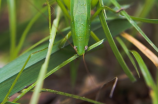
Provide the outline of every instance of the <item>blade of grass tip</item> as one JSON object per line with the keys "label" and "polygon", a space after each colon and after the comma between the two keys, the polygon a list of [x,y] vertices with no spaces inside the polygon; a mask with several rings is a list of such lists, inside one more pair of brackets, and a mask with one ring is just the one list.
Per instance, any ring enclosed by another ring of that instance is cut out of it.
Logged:
{"label": "blade of grass tip", "polygon": [[9,20],[10,34],[10,60],[12,60],[16,58],[17,56],[15,52],[13,51],[15,51],[16,43],[16,11],[15,0],[8,0],[9,10]]}
{"label": "blade of grass tip", "polygon": [[146,55],[144,56],[147,56],[154,64],[158,69],[158,57],[151,51],[141,43],[137,40],[128,34],[124,32],[125,33],[121,33],[121,36],[128,40],[129,41],[133,44],[144,54]]}
{"label": "blade of grass tip", "polygon": [[[35,88],[35,92],[34,92],[30,102],[30,104],[37,104],[40,94],[39,94],[41,87],[42,89],[44,77],[47,71],[47,69],[51,53],[53,47],[54,41],[56,35],[56,31],[57,31],[56,27],[58,27],[59,22],[61,14],[61,11],[59,7],[57,7],[57,16],[55,20],[54,19],[53,23],[50,35],[49,43],[48,50],[45,61],[42,66],[40,71],[39,76],[37,80],[37,86]],[[49,6],[48,8],[50,8]],[[49,14],[51,14],[50,12]]]}
{"label": "blade of grass tip", "polygon": [[[131,81],[135,81],[136,80],[134,76],[132,74],[128,67],[124,61],[121,55],[118,50],[118,48],[117,48],[115,43],[112,37],[111,33],[107,24],[105,15],[104,15],[103,11],[99,13],[99,17],[104,31],[105,35],[107,39],[114,54],[116,58],[126,74],[130,79]],[[99,2],[97,8],[97,9],[104,6],[103,2],[101,1],[103,0],[99,0]]]}
{"label": "blade of grass tip", "polygon": [[142,73],[146,83],[149,87],[150,89],[151,87],[150,94],[153,100],[153,104],[157,104],[158,100],[157,97],[158,99],[158,90],[156,84],[155,84],[153,79],[148,69],[140,55],[135,51],[131,51],[137,61]]}
{"label": "blade of grass tip", "polygon": [[[32,17],[32,19],[27,26],[24,31],[21,38],[19,43],[16,49],[16,53],[19,54],[20,49],[21,51],[22,46],[24,43],[26,36],[31,28],[35,22],[39,17],[41,14],[41,12],[38,12],[34,17],[33,19]],[[46,8],[44,8],[43,10],[42,8],[42,12],[46,10]]]}
{"label": "blade of grass tip", "polygon": [[122,40],[118,37],[116,38],[119,43],[129,58],[135,69],[140,79],[140,75],[134,60],[131,55],[129,51],[128,50],[128,49]]}
{"label": "blade of grass tip", "polygon": [[[74,60],[80,56],[76,54],[75,55],[71,57],[56,67],[50,71],[46,74],[44,79],[51,75],[52,74],[57,71],[61,68]],[[33,88],[36,84],[38,82],[33,83],[31,86],[30,86],[22,91],[22,92],[18,97],[13,100],[13,102],[16,102],[17,101],[22,97],[28,92],[32,89],[33,89]],[[95,48],[100,45],[104,42],[104,39],[100,40],[99,42],[97,42],[89,47],[87,51],[89,51]]]}
{"label": "blade of grass tip", "polygon": [[[158,49],[153,43],[145,34],[140,28],[132,19],[127,13],[128,12],[122,11],[120,11],[122,15],[124,15],[127,19],[133,26],[145,39],[158,53]],[[117,1],[115,0],[111,0],[112,3],[119,9],[121,9],[121,7]]]}
{"label": "blade of grass tip", "polygon": [[4,104],[8,101],[9,95],[11,92],[13,88],[18,80],[24,69],[32,55],[33,54],[29,55],[29,56],[24,64],[24,65],[18,74],[11,86],[7,94],[3,100],[1,104]]}
{"label": "blade of grass tip", "polygon": [[133,20],[143,22],[147,23],[158,24],[158,19],[152,19],[142,18],[138,17],[130,16]]}
{"label": "blade of grass tip", "polygon": [[89,102],[95,104],[105,104],[94,100],[93,100],[83,97],[76,95],[72,94],[59,91],[55,90],[47,89],[42,89],[41,91],[54,93],[60,95],[69,97],[81,100]]}

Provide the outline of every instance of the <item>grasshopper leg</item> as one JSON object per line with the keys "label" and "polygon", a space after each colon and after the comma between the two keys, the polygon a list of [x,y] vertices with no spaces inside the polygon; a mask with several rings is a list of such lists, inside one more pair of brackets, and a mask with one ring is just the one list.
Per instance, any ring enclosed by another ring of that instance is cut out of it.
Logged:
{"label": "grasshopper leg", "polygon": [[64,46],[66,42],[67,40],[68,42],[68,38],[69,39],[71,35],[71,30],[61,41],[59,45],[59,48],[65,47]]}

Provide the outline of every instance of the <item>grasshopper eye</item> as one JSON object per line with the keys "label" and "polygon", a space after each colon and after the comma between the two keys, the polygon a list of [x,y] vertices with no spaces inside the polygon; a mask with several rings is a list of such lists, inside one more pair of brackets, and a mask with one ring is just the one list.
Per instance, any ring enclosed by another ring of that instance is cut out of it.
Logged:
{"label": "grasshopper eye", "polygon": [[88,48],[88,46],[85,46],[85,50],[89,49]]}

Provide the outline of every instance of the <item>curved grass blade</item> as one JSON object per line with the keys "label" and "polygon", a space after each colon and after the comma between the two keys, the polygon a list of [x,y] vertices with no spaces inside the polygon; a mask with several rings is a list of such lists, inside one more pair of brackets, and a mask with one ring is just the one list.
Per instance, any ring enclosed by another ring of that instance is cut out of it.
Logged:
{"label": "curved grass blade", "polygon": [[137,61],[142,73],[146,83],[147,84],[150,89],[151,87],[150,94],[151,95],[153,102],[153,104],[157,104],[158,100],[157,97],[158,99],[158,90],[156,85],[149,71],[148,70],[148,69],[140,55],[135,51],[131,51]]}
{"label": "curved grass blade", "polygon": [[[60,7],[57,7],[57,15],[56,19],[54,19],[50,35],[49,44],[47,53],[45,61],[41,67],[39,75],[37,80],[37,84],[35,88],[35,90],[31,99],[30,104],[37,104],[40,94],[40,91],[43,85],[45,74],[46,74],[49,63],[50,57],[54,42],[56,34],[57,29],[55,28],[58,27],[59,22],[61,15],[61,11]],[[47,3],[48,1],[47,5],[48,3],[48,8],[50,8],[50,6],[48,0]],[[52,20],[49,20],[49,24],[51,24],[50,21]],[[50,9],[48,10],[50,13]],[[51,15],[51,13],[48,14]],[[50,17],[49,19],[51,19]]]}
{"label": "curved grass blade", "polygon": [[138,17],[130,16],[133,20],[142,22],[147,23],[158,24],[158,19],[154,19],[142,18]]}
{"label": "curved grass blade", "polygon": [[47,89],[41,89],[41,91],[54,93],[60,95],[69,97],[81,100],[89,102],[95,104],[105,104],[94,100],[93,100],[83,97],[80,96],[67,93],[55,90]]}
{"label": "curved grass blade", "polygon": [[25,29],[23,33],[19,43],[16,49],[16,53],[18,54],[21,49],[21,48],[24,43],[26,36],[31,28],[35,22],[39,17],[41,14],[41,12],[45,11],[47,9],[45,8],[40,12],[39,12],[34,16]]}
{"label": "curved grass blade", "polygon": [[129,58],[135,69],[140,79],[140,75],[134,60],[131,55],[129,51],[128,50],[128,49],[122,40],[118,37],[116,38],[119,43]]}
{"label": "curved grass blade", "polygon": [[145,54],[145,56],[149,58],[154,64],[158,69],[158,57],[151,51],[141,43],[137,40],[128,34],[126,33],[121,33],[122,36],[133,44],[144,54]]}
{"label": "curved grass blade", "polygon": [[[113,39],[111,33],[107,24],[105,14],[103,12],[103,11],[99,13],[99,17],[104,31],[106,37],[109,43],[111,48],[114,53],[116,58],[126,74],[130,79],[131,81],[135,81],[136,80],[134,76],[132,74],[128,67],[125,63],[120,53],[119,52]],[[99,3],[97,8],[103,7],[104,5],[102,1],[103,0],[99,0]]]}
{"label": "curved grass blade", "polygon": [[[145,34],[139,27],[132,19],[127,13],[128,12],[122,11],[120,11],[122,15],[124,15],[127,19],[133,26],[145,39],[158,53],[158,49],[154,44]],[[115,0],[111,0],[112,3],[119,9],[121,9],[121,7],[117,1]]]}

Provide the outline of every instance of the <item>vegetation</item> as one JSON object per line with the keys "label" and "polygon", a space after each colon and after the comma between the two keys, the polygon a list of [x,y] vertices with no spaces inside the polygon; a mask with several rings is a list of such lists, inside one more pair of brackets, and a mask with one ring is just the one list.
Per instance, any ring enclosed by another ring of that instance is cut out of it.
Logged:
{"label": "vegetation", "polygon": [[[71,0],[71,5],[69,0],[39,0],[41,1],[31,0],[24,1],[18,0],[0,0],[0,44],[1,52],[0,50],[1,63],[7,64],[0,69],[0,100],[1,104],[17,104],[17,102],[24,104],[30,102],[30,104],[36,104],[41,101],[40,96],[42,96],[43,92],[47,92],[68,97],[85,101],[91,103],[95,103],[99,104],[106,103],[110,104],[109,100],[118,103],[131,103],[137,102],[136,98],[127,102],[124,100],[116,99],[119,90],[123,95],[123,91],[118,89],[120,82],[135,86],[137,82],[146,83],[147,88],[146,92],[150,95],[151,99],[149,102],[156,104],[158,103],[158,59],[157,55],[158,49],[157,37],[158,31],[156,30],[158,22],[158,15],[156,11],[158,9],[158,5],[155,0],[148,0],[136,1],[136,0],[129,2],[122,0],[118,2],[115,0],[86,0],[84,3],[79,0]],[[22,102],[21,98],[30,91],[33,91],[32,97],[30,97],[30,101]],[[76,101],[67,98],[59,101],[64,104],[69,103],[79,103]],[[51,76],[53,77],[52,81],[56,81],[53,85],[46,87],[45,83]],[[109,98],[109,96],[105,96],[109,86],[111,90],[110,96],[114,99]],[[86,92],[88,92],[94,97],[84,97]],[[18,96],[12,99],[11,96],[19,92]],[[141,103],[148,102],[141,98]],[[83,73],[89,78],[83,78]],[[69,79],[66,85],[62,83]],[[57,81],[62,77],[63,82]],[[85,80],[85,84],[81,83],[81,80]],[[82,86],[82,90],[75,86]],[[113,96],[113,93],[115,88],[117,89]],[[84,39],[81,43],[80,37]],[[65,86],[66,90],[61,91]],[[77,33],[79,37],[74,37]],[[140,84],[143,88],[144,88],[144,84]],[[147,67],[153,67],[149,70]],[[129,86],[126,86],[130,89],[133,89]],[[116,83],[119,79],[118,86]],[[70,73],[66,72],[70,69]],[[127,77],[123,77],[125,73]],[[110,81],[108,79],[116,79]],[[90,81],[90,85],[86,84]],[[53,87],[57,84],[57,88]],[[125,89],[124,85],[121,89]],[[79,95],[75,92],[80,92]],[[69,78],[65,78],[66,75]],[[140,74],[138,69],[140,69]],[[93,93],[95,91],[98,93]]]}

